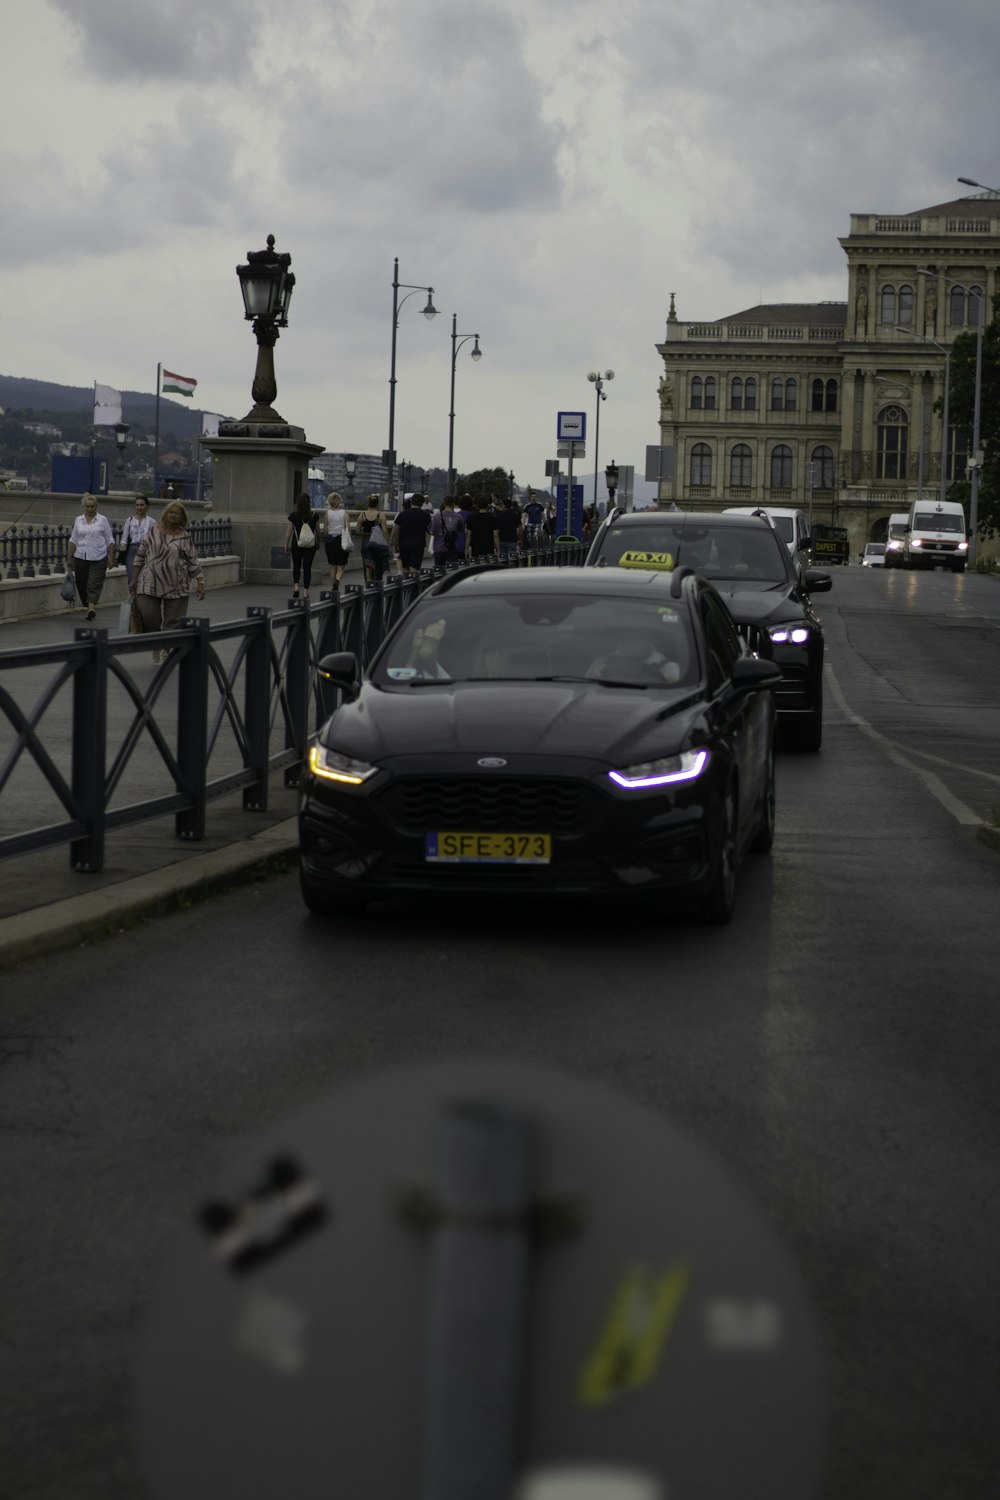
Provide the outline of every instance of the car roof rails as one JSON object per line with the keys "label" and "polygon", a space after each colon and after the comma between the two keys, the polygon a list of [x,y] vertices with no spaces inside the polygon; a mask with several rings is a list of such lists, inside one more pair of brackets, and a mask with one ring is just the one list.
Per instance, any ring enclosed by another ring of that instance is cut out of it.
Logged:
{"label": "car roof rails", "polygon": [[685,565],[679,567],[674,569],[671,574],[671,598],[679,598],[681,594],[682,585],[685,578],[695,576],[695,570],[689,566]]}

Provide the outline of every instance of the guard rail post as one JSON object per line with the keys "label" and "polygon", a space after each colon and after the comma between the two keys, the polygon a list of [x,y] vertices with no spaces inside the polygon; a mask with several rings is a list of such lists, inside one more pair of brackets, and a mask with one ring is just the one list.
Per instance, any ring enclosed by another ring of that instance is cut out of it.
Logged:
{"label": "guard rail post", "polygon": [[[344,649],[342,645],[341,599],[339,590],[326,590],[321,593],[320,602],[324,607],[320,616],[316,648],[317,664],[326,656]],[[340,691],[318,674],[315,681],[317,713],[317,726],[326,721],[339,705]]]}
{"label": "guard rail post", "polygon": [[294,748],[298,753],[298,760],[285,768],[284,783],[286,787],[296,786],[300,778],[309,731],[308,726],[310,674],[310,647],[311,643],[309,602],[303,599],[290,600],[292,620],[288,633],[285,663],[285,681],[287,708],[285,727],[285,749]]}
{"label": "guard rail post", "polygon": [[247,607],[246,618],[255,622],[255,627],[249,632],[244,660],[244,721],[249,768],[253,771],[255,780],[243,789],[242,802],[244,809],[263,812],[267,810],[269,793],[269,766],[271,630],[270,622],[271,608],[267,606]]}
{"label": "guard rail post", "polygon": [[175,816],[175,836],[183,840],[198,841],[204,838],[206,817],[206,778],[208,711],[209,654],[211,649],[209,619],[185,618],[179,628],[188,634],[185,643],[175,648],[179,652],[178,675],[178,766],[184,794],[190,804]]}
{"label": "guard rail post", "polygon": [[107,629],[81,627],[74,631],[74,641],[89,648],[73,675],[72,788],[86,833],[70,842],[70,862],[72,870],[88,873],[100,873],[104,862],[107,718]]}

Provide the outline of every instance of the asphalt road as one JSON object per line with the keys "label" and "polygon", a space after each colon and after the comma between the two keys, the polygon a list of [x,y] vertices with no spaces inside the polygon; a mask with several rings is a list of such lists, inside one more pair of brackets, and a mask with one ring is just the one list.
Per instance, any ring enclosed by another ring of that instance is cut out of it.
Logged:
{"label": "asphalt road", "polygon": [[817,1311],[830,1362],[833,1423],[823,1500],[970,1500],[996,1496],[1000,1463],[995,1391],[1000,1322],[996,1289],[998,1118],[997,927],[1000,916],[1000,853],[975,838],[975,823],[1000,802],[1000,587],[990,579],[848,570],[817,600],[828,635],[827,729],[822,754],[780,757],[778,834],[772,857],[753,857],[742,871],[735,922],[723,931],[692,926],[680,910],[659,922],[590,905],[522,908],[481,900],[380,910],[339,929],[306,917],[292,873],[228,894],[93,947],[34,961],[5,976],[0,1000],[3,1197],[0,1493],[29,1500],[138,1500],[144,1493],[131,1440],[130,1383],[141,1323],[172,1235],[218,1180],[234,1151],[349,1077],[405,1060],[481,1056],[537,1061],[615,1086],[705,1144],[759,1206],[797,1261]]}

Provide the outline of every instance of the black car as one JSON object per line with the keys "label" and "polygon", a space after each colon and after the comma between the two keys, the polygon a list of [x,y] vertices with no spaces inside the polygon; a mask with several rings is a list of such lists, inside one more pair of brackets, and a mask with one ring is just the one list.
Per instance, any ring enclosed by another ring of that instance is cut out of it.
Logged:
{"label": "black car", "polygon": [[710,581],[723,596],[741,636],[756,655],[774,660],[782,672],[774,688],[782,741],[812,752],[821,748],[823,721],[823,637],[821,624],[810,603],[810,595],[832,588],[830,574],[811,567],[800,577],[786,547],[766,514],[659,512],[626,513],[615,510],[608,515],[596,535],[587,556],[587,566],[623,568],[688,566]]}
{"label": "black car", "polygon": [[379,650],[362,682],[353,653],[324,657],[319,669],[345,699],[312,741],[300,791],[300,870],[304,902],[316,913],[347,914],[376,898],[409,892],[498,892],[697,897],[710,921],[727,922],[733,910],[737,867],[746,849],[768,850],[774,829],[774,704],[767,687],[778,669],[748,653],[716,591],[693,574],[571,568],[503,569],[488,567],[454,571],[419,597]]}

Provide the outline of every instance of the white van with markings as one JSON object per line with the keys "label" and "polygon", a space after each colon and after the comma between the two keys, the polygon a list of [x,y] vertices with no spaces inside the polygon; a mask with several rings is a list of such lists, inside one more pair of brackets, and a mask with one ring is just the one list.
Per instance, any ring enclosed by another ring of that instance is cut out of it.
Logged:
{"label": "white van with markings", "polygon": [[938,564],[946,566],[955,572],[964,572],[968,553],[968,543],[963,506],[958,502],[923,499],[911,504],[903,553],[903,565],[908,568],[932,568]]}

